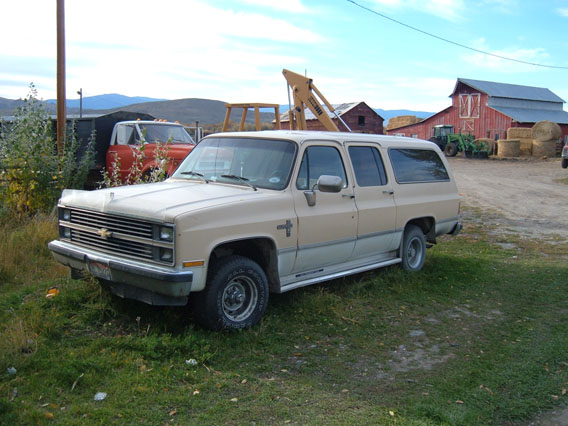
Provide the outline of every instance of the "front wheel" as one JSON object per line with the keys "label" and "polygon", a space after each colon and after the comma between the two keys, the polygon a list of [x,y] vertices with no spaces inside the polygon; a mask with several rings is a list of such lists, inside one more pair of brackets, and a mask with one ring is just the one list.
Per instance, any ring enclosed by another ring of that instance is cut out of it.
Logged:
{"label": "front wheel", "polygon": [[208,280],[206,287],[202,292],[195,293],[193,303],[195,319],[205,328],[213,330],[249,328],[259,322],[267,306],[269,293],[266,275],[257,263],[247,258],[240,256],[229,256],[218,261]]}
{"label": "front wheel", "polygon": [[454,143],[449,143],[445,146],[444,151],[445,155],[448,157],[453,157],[457,155],[458,151],[458,146]]}
{"label": "front wheel", "polygon": [[562,168],[568,168],[568,158],[563,158],[561,164]]}
{"label": "front wheel", "polygon": [[424,264],[426,255],[426,245],[424,233],[422,231],[417,225],[407,225],[403,238],[401,249],[402,268],[405,270],[415,272],[421,270]]}

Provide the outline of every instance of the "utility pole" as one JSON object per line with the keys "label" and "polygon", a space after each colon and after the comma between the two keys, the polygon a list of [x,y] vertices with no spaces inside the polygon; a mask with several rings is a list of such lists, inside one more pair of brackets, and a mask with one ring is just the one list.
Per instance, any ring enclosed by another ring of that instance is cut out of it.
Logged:
{"label": "utility pole", "polygon": [[76,93],[80,96],[80,118],[82,118],[82,99],[83,95],[82,88]]}
{"label": "utility pole", "polygon": [[57,0],[57,151],[59,156],[63,155],[65,137],[66,117],[66,93],[65,80],[66,76],[65,71],[65,23],[64,0]]}

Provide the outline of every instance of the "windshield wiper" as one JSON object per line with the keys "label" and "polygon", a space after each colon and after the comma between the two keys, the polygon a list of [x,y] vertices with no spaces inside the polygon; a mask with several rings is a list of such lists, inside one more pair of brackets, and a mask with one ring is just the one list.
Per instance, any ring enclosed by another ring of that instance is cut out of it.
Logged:
{"label": "windshield wiper", "polygon": [[209,180],[204,177],[203,174],[197,172],[191,171],[185,171],[187,172],[182,172],[179,174],[185,175],[196,176],[202,179],[205,183],[209,183]]}
{"label": "windshield wiper", "polygon": [[238,180],[243,183],[250,187],[256,191],[257,191],[257,187],[248,182],[250,180],[246,178],[241,176],[233,175],[221,175],[222,178],[229,178]]}

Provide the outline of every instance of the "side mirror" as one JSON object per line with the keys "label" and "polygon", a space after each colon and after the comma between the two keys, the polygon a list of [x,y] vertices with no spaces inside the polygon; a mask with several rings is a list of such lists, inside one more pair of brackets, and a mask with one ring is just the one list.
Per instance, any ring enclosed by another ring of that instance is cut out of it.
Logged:
{"label": "side mirror", "polygon": [[325,175],[321,175],[317,182],[311,190],[303,191],[309,207],[313,207],[316,203],[316,193],[315,191],[316,187],[322,192],[332,193],[336,193],[340,192],[343,188],[343,183],[342,179],[338,176]]}
{"label": "side mirror", "polygon": [[340,192],[343,188],[343,183],[342,179],[338,176],[325,175],[321,175],[318,180],[317,185],[318,188],[321,192],[336,193]]}

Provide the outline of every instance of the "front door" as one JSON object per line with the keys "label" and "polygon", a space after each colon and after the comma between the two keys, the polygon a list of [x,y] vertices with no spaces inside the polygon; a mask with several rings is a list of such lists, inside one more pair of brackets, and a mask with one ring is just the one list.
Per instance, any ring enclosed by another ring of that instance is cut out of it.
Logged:
{"label": "front door", "polygon": [[[327,142],[323,143],[313,142],[308,144],[300,154],[302,159],[296,179],[292,184],[295,208],[298,219],[298,248],[296,260],[293,271],[299,276],[309,277],[324,274],[326,268],[350,260],[354,249],[357,229],[357,216],[352,187],[346,167],[347,163],[343,153],[343,148],[339,143]],[[339,193],[329,193],[318,191],[316,183],[321,175],[339,176],[343,182],[343,187]],[[310,207],[305,192],[313,190],[315,194],[315,204]]]}

